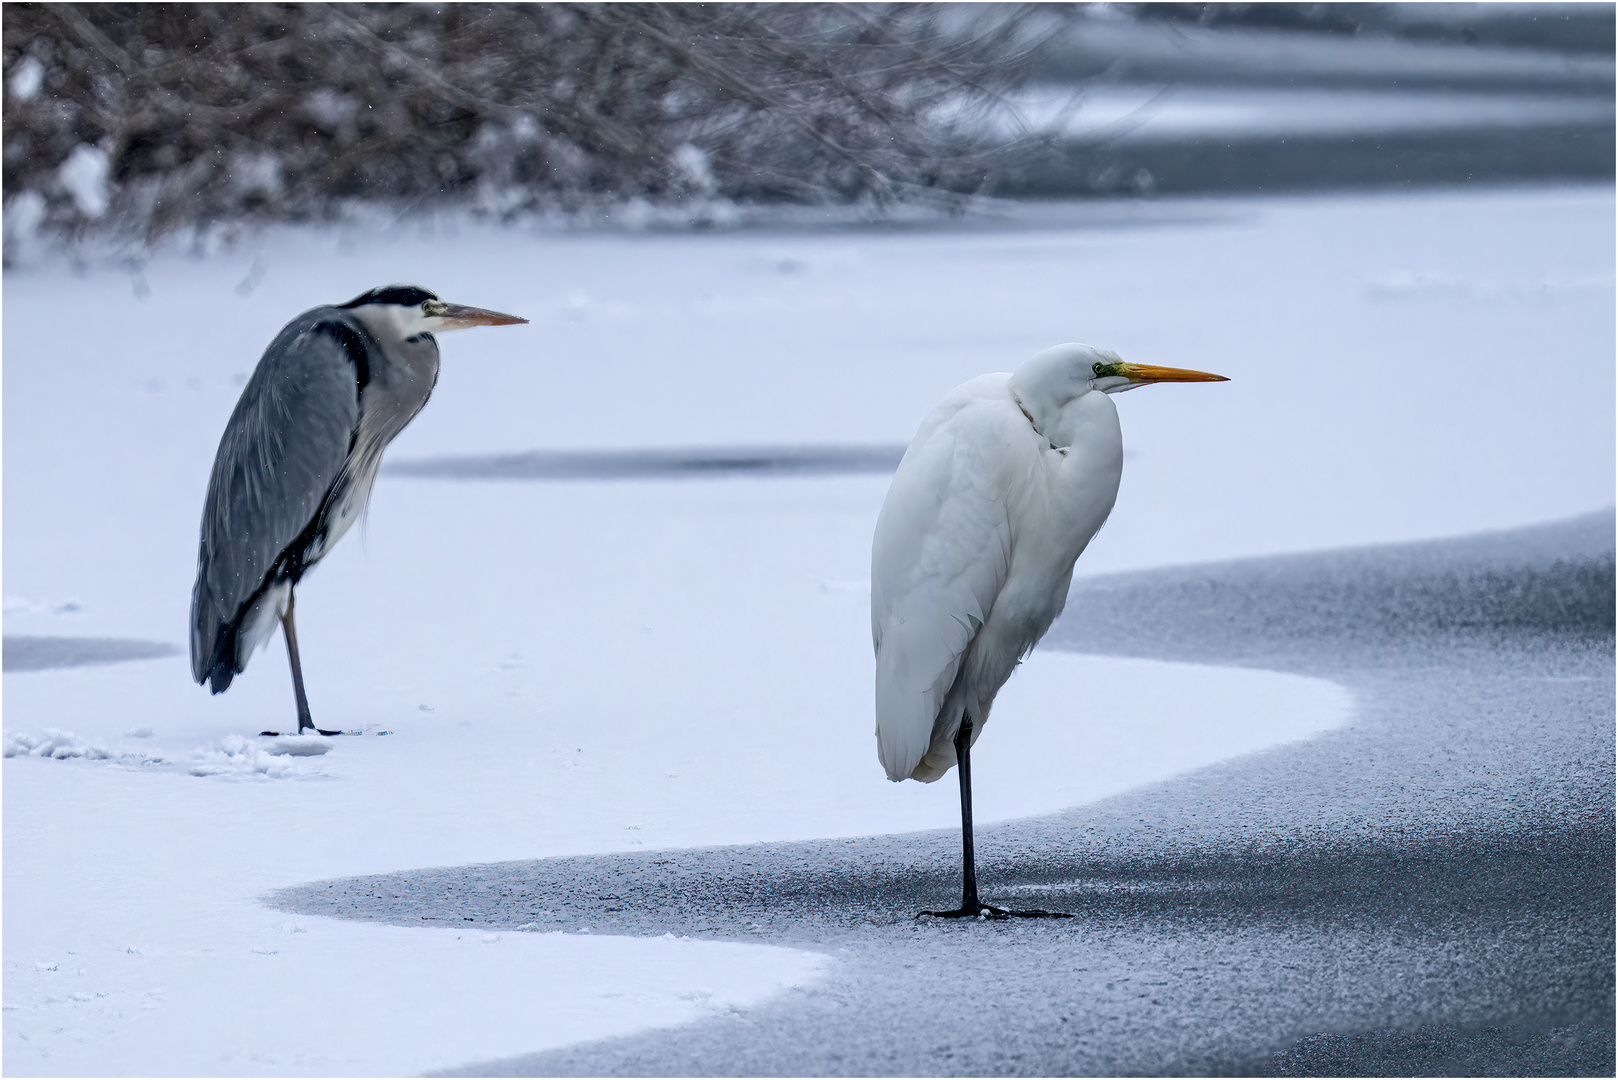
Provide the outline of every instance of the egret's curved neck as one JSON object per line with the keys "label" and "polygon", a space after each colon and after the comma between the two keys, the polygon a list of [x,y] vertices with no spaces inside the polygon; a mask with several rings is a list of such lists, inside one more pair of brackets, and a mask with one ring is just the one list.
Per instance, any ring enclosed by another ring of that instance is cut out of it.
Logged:
{"label": "egret's curved neck", "polygon": [[1041,421],[1030,407],[1017,392],[1014,386],[1007,386],[1012,398],[1021,412],[1036,432],[1049,441],[1054,449],[1057,444],[1046,433],[1047,424]]}
{"label": "egret's curved neck", "polygon": [[1048,441],[1053,448],[1067,448],[1073,444],[1089,410],[1083,405],[1084,399],[1099,391],[1086,391],[1060,403],[1047,396],[1020,393],[1014,381],[1008,387],[1013,399],[1036,432]]}

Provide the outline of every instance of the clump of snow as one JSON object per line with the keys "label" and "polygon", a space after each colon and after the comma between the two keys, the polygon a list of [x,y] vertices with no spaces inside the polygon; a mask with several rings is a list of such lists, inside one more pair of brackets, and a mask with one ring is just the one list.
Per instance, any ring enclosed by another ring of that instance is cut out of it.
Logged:
{"label": "clump of snow", "polygon": [[39,230],[45,219],[47,208],[46,200],[40,192],[31,189],[19,192],[5,203],[3,225],[4,249],[6,262],[31,258],[36,255],[40,242]]}
{"label": "clump of snow", "polygon": [[327,87],[319,87],[304,98],[304,111],[318,123],[330,129],[340,129],[352,123],[360,105],[358,100],[349,95],[340,93]]}
{"label": "clump of snow", "polygon": [[[7,732],[0,741],[0,757],[33,757],[56,760],[83,759],[89,761],[105,761],[120,765],[147,767],[166,764],[167,760],[158,752],[109,745],[100,739],[82,737],[72,732],[48,727],[40,734],[15,731]],[[151,735],[150,728],[138,728],[128,734],[142,738]],[[147,732],[146,736],[137,735],[142,730]]]}
{"label": "clump of snow", "polygon": [[89,742],[71,733],[52,728],[39,735],[23,732],[7,732],[3,738],[3,756],[8,758],[26,755],[61,760],[72,758],[86,758],[92,760],[106,760],[116,756],[99,742]]}
{"label": "clump of snow", "polygon": [[210,746],[193,751],[189,775],[200,777],[220,777],[228,779],[267,780],[323,775],[321,770],[301,758],[325,753],[325,748],[314,750],[295,748],[301,741],[294,739],[279,739],[268,742],[229,734]]}
{"label": "clump of snow", "polygon": [[239,195],[259,194],[272,198],[282,195],[284,184],[281,161],[271,153],[238,153],[232,158],[230,170],[230,182]]}
{"label": "clump of snow", "polygon": [[110,161],[106,152],[89,144],[82,144],[74,149],[58,170],[58,180],[72,197],[82,213],[92,219],[102,217],[109,205],[108,179],[110,170]]}
{"label": "clump of snow", "polygon": [[265,744],[263,748],[268,754],[298,757],[308,757],[324,755],[330,750],[330,743],[319,737],[279,737]]}
{"label": "clump of snow", "polygon": [[37,95],[42,86],[46,72],[43,63],[33,56],[26,56],[17,64],[8,82],[8,86],[12,94],[20,101],[30,100]]}
{"label": "clump of snow", "polygon": [[719,185],[712,170],[709,155],[700,148],[690,143],[685,143],[676,148],[672,155],[674,163],[692,190],[710,198],[718,192]]}

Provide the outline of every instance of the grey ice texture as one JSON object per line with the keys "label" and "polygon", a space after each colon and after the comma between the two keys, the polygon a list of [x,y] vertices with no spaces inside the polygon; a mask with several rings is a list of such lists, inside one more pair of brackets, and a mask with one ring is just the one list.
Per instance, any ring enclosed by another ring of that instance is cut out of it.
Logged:
{"label": "grey ice texture", "polygon": [[0,643],[0,670],[7,672],[21,672],[96,665],[173,656],[182,650],[169,643],[119,638],[16,635],[6,635]]}
{"label": "grey ice texture", "polygon": [[691,937],[777,944],[824,952],[835,961],[825,981],[693,1024],[462,1067],[445,1075],[1606,1075],[1614,1072],[1614,515],[1609,511],[1554,525],[1457,539],[1191,566],[1082,580],[1043,647],[1267,668],[1333,678],[1353,690],[1358,713],[1348,726],[1061,813],[979,827],[977,857],[986,900],[1072,911],[1073,920],[943,924],[914,914],[955,898],[960,838],[955,831],[587,856],[421,870],[308,884],[274,893],[269,903],[288,911],[391,923]]}

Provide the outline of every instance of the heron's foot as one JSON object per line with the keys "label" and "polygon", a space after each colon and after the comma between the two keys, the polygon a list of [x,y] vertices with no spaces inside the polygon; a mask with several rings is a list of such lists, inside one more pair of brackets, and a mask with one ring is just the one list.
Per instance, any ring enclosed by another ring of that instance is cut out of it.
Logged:
{"label": "heron's foot", "polygon": [[978,904],[947,911],[919,911],[916,917],[926,916],[936,918],[963,919],[972,918],[987,920],[1007,920],[1013,918],[1069,918],[1074,917],[1069,913],[1048,911],[1040,909],[1020,910],[1009,910],[983,904]]}
{"label": "heron's foot", "polygon": [[[301,736],[307,730],[319,735],[330,737],[351,734],[361,734],[357,732],[347,732],[340,730],[321,729],[310,724],[309,728],[300,727],[296,734]],[[265,730],[258,733],[262,737],[281,737],[284,733],[277,731]]]}

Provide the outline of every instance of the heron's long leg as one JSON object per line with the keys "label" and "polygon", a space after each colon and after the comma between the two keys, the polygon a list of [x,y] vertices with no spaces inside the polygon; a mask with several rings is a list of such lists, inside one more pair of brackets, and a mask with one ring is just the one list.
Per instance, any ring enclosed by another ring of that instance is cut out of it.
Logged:
{"label": "heron's long leg", "polygon": [[951,911],[924,911],[918,914],[944,918],[975,918],[1004,919],[1012,917],[1039,917],[1068,918],[1070,914],[1036,909],[1020,911],[1003,909],[981,903],[976,883],[971,794],[970,759],[970,746],[973,723],[970,715],[964,715],[954,743],[956,749],[961,801],[963,868],[963,896],[961,908]]}
{"label": "heron's long leg", "polygon": [[302,734],[305,729],[314,728],[305,692],[293,616],[294,596],[289,591],[286,609],[282,617],[282,624],[289,657],[294,686],[299,725],[297,733]]}

